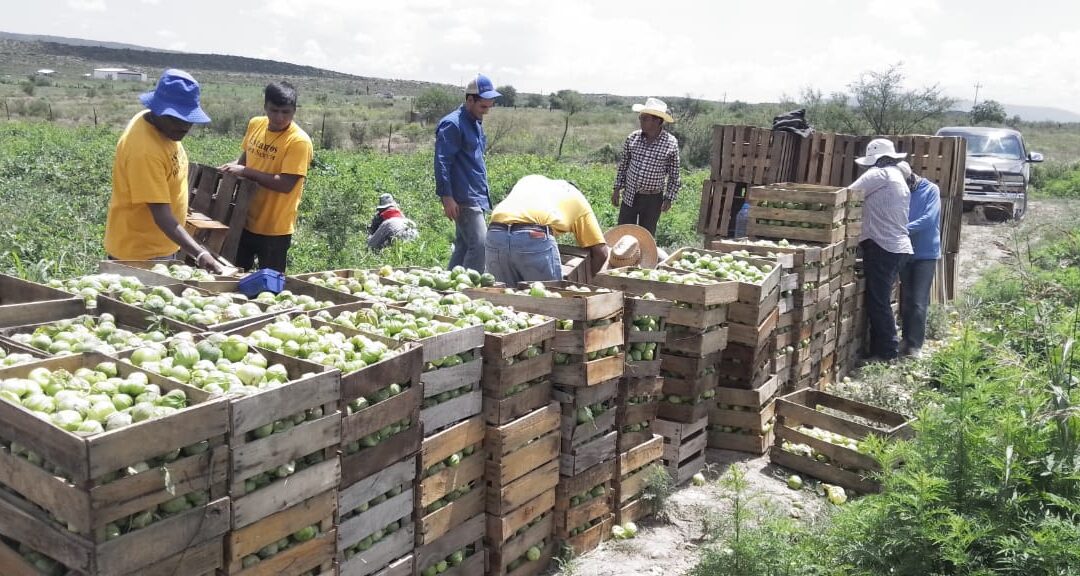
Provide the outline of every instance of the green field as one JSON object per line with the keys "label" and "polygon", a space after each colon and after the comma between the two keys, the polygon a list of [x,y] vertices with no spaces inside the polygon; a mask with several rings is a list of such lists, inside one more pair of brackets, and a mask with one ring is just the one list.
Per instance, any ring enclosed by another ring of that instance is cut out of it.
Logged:
{"label": "green field", "polygon": [[[316,154],[305,192],[291,256],[290,271],[311,271],[347,267],[373,267],[385,263],[396,265],[439,265],[448,261],[453,230],[434,194],[431,151],[387,154],[373,151],[319,150]],[[11,123],[0,125],[0,200],[6,208],[0,214],[0,270],[30,277],[65,276],[92,271],[103,257],[102,239],[111,186],[111,164],[118,129],[85,127],[74,129],[51,123]],[[605,229],[615,224],[617,214],[609,199],[614,176],[614,164],[555,162],[552,158],[523,154],[503,154],[490,157],[489,168],[493,202],[502,198],[519,177],[534,173],[573,180],[587,193]],[[375,255],[366,248],[366,230],[379,194],[391,192],[422,231],[419,241]],[[706,171],[684,172],[682,193],[672,210],[662,218],[657,237],[662,245],[675,246],[694,243],[700,188]],[[215,165],[237,157],[239,139],[201,132],[184,139],[191,161]]]}

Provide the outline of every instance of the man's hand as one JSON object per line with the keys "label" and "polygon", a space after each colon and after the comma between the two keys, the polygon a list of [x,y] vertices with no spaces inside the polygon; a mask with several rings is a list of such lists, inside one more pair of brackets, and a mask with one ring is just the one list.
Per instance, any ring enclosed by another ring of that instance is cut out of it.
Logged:
{"label": "man's hand", "polygon": [[202,251],[196,261],[196,265],[216,275],[224,275],[225,271],[224,267],[220,264],[214,256],[208,252]]}
{"label": "man's hand", "polygon": [[612,194],[612,205],[615,207],[619,207],[621,198],[620,189],[615,189]]}
{"label": "man's hand", "polygon": [[227,174],[230,174],[238,176],[242,176],[245,168],[245,166],[236,162],[230,162],[223,165],[219,167],[219,170]]}
{"label": "man's hand", "polygon": [[452,221],[456,221],[459,211],[459,207],[455,200],[450,196],[443,196],[441,199],[446,217]]}
{"label": "man's hand", "polygon": [[667,200],[666,200],[662,202],[661,210],[662,212],[666,212],[670,210],[671,206],[671,201]]}

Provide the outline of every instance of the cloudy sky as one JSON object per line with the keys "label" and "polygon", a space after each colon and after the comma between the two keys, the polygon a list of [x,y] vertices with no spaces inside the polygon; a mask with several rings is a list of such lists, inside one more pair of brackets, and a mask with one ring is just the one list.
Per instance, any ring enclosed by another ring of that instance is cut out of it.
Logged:
{"label": "cloudy sky", "polygon": [[843,88],[863,72],[901,62],[911,87],[939,83],[950,96],[970,101],[977,83],[983,85],[978,96],[1012,104],[1052,106],[1080,112],[1080,3],[1060,1],[948,0],[908,0],[896,3],[847,0],[764,0],[745,2],[714,0],[503,0],[496,2],[458,2],[437,0],[1,0],[5,8],[0,30],[88,38],[195,52],[224,53],[307,64],[360,75],[464,84],[476,70],[488,72],[498,84],[512,84],[521,91],[546,92],[562,89],[630,95],[664,94],[756,102],[773,101],[811,85],[826,92]]}

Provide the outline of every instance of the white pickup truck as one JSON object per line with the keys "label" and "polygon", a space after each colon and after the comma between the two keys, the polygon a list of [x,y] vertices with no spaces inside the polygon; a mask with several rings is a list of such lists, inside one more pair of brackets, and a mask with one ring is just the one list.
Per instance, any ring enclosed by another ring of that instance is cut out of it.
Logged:
{"label": "white pickup truck", "polygon": [[978,206],[989,217],[994,216],[1017,219],[1022,218],[1026,210],[1031,164],[1044,161],[1041,153],[1027,151],[1021,133],[1015,130],[1004,128],[974,127],[944,127],[937,131],[936,136],[960,136],[967,141],[964,200],[965,211]]}

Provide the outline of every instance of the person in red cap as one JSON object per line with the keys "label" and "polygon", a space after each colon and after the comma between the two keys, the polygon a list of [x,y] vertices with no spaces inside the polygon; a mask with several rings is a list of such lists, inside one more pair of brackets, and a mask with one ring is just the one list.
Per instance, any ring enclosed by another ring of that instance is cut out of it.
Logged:
{"label": "person in red cap", "polygon": [[455,222],[456,233],[448,269],[460,266],[484,273],[486,228],[485,213],[492,211],[484,156],[486,141],[481,121],[494,105],[494,100],[501,95],[487,76],[478,73],[465,89],[465,104],[440,120],[436,132],[434,167],[436,190],[447,218]]}
{"label": "person in red cap", "polygon": [[180,250],[192,257],[197,265],[216,274],[224,273],[224,269],[214,256],[184,230],[188,207],[188,159],[181,141],[195,124],[210,123],[210,118],[200,106],[200,87],[192,76],[181,70],[169,69],[162,74],[154,91],[142,94],[139,99],[147,109],[139,112],[129,121],[116,146],[112,177],[112,189],[103,244],[109,258],[123,260],[172,260]]}

